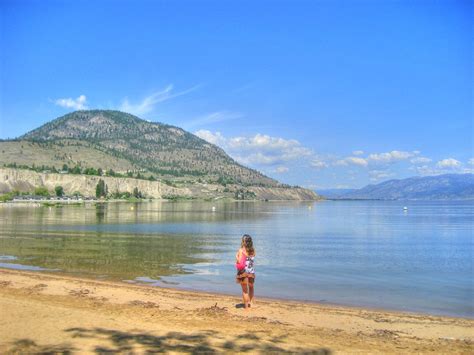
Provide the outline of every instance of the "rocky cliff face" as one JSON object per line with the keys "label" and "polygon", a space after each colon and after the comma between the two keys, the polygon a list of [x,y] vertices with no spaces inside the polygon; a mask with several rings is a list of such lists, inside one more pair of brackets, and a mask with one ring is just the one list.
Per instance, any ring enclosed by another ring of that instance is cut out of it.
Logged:
{"label": "rocky cliff face", "polygon": [[318,200],[322,198],[313,191],[307,189],[301,188],[287,188],[269,187],[249,187],[248,190],[254,193],[259,200],[302,200],[300,201],[309,200]]}
{"label": "rocky cliff face", "polygon": [[14,190],[18,190],[22,192],[29,192],[33,191],[35,187],[44,186],[53,194],[55,186],[62,186],[66,194],[72,194],[77,191],[86,196],[95,196],[96,186],[100,179],[104,180],[108,188],[109,192],[128,192],[132,193],[135,186],[148,197],[155,198],[161,198],[166,195],[175,195],[179,194],[188,195],[192,192],[187,189],[178,189],[159,182],[128,178],[103,177],[95,176],[47,173],[38,173],[33,171],[20,169],[0,169],[0,192],[4,193]]}
{"label": "rocky cliff face", "polygon": [[[118,192],[132,192],[136,188],[148,198],[163,198],[171,196],[202,198],[211,198],[234,197],[235,188],[229,187],[225,188],[221,185],[200,183],[196,183],[178,187],[173,187],[158,181],[152,181],[129,178],[107,177],[50,173],[39,173],[34,171],[22,169],[0,168],[0,194],[16,190],[23,192],[32,192],[36,187],[45,186],[53,195],[55,186],[62,186],[65,193],[71,195],[76,191],[85,196],[95,196],[96,186],[100,179],[104,180],[108,188],[109,193]],[[300,188],[264,187],[249,187],[245,190],[255,194],[255,199],[264,200],[317,200],[321,197],[312,191]]]}

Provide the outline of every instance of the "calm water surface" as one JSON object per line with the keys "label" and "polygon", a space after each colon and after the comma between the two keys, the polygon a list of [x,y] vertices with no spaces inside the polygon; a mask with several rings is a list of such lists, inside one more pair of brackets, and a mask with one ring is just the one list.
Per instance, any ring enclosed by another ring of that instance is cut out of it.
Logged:
{"label": "calm water surface", "polygon": [[92,204],[83,206],[41,207],[0,205],[0,267],[53,271],[84,276],[190,289],[239,294],[239,285],[235,284],[234,256],[244,232],[254,237],[257,252],[256,265],[257,273],[256,292],[264,296],[461,316],[474,317],[474,280],[473,276],[474,236],[474,202],[327,201],[318,203],[273,202],[159,202]]}

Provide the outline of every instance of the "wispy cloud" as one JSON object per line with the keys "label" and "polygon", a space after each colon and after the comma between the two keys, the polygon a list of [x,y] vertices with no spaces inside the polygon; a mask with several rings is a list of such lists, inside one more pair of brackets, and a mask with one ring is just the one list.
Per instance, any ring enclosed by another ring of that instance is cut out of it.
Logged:
{"label": "wispy cloud", "polygon": [[416,157],[410,160],[411,163],[416,165],[425,164],[432,162],[432,159],[425,157]]}
{"label": "wispy cloud", "polygon": [[183,123],[183,127],[192,128],[211,124],[221,122],[242,118],[243,114],[236,112],[232,112],[224,110],[214,112],[204,115],[198,117],[192,120]]}
{"label": "wispy cloud", "polygon": [[87,100],[86,96],[85,95],[81,95],[75,99],[71,98],[62,98],[55,100],[54,101],[55,104],[62,107],[67,108],[71,108],[77,110],[84,110],[88,108],[86,104]]}
{"label": "wispy cloud", "polygon": [[249,82],[249,83],[242,85],[238,87],[233,90],[232,89],[232,93],[238,93],[250,91],[248,90],[251,89],[255,86],[256,82]]}
{"label": "wispy cloud", "polygon": [[275,172],[280,174],[285,173],[289,171],[289,168],[285,166],[278,166],[275,170]]}
{"label": "wispy cloud", "polygon": [[159,103],[167,101],[177,97],[185,95],[190,93],[194,91],[200,87],[200,85],[197,85],[185,90],[178,92],[174,92],[173,84],[167,85],[167,87],[160,91],[155,92],[141,100],[140,102],[136,103],[131,103],[127,97],[122,102],[120,106],[120,110],[126,112],[131,113],[137,115],[142,115],[150,112],[154,110],[155,106]]}
{"label": "wispy cloud", "polygon": [[343,159],[337,160],[338,161],[334,162],[334,165],[339,166],[344,166],[353,165],[365,167],[368,166],[368,160],[365,158],[358,157],[354,157],[350,156]]}
{"label": "wispy cloud", "polygon": [[391,172],[386,170],[370,170],[369,173],[370,181],[375,182],[381,181],[382,180],[387,179],[394,176],[395,175]]}
{"label": "wispy cloud", "polygon": [[329,166],[328,163],[321,158],[319,157],[315,157],[310,161],[310,165],[314,168],[319,170],[320,169],[326,168]]}
{"label": "wispy cloud", "polygon": [[409,159],[413,157],[414,157],[420,153],[419,151],[404,151],[392,150],[394,151],[384,153],[372,154],[369,155],[367,159],[369,162],[384,163],[391,163]]}

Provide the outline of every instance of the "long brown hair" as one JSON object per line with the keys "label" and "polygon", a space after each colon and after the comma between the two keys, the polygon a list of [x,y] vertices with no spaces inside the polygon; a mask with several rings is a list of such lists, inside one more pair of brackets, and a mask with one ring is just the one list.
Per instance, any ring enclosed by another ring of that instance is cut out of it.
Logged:
{"label": "long brown hair", "polygon": [[255,254],[255,250],[253,244],[252,238],[250,235],[246,234],[245,233],[242,237],[242,240],[241,247],[245,248],[246,253],[250,256],[254,256]]}

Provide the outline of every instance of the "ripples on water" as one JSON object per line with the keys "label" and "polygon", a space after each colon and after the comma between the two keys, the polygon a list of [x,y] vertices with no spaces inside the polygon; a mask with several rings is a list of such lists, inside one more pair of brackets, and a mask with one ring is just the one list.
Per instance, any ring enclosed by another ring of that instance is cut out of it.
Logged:
{"label": "ripples on water", "polygon": [[93,204],[82,206],[44,207],[0,206],[0,267],[55,269],[71,274],[209,291],[238,293],[238,286],[234,282],[234,256],[243,233],[254,235],[257,252],[257,291],[259,295],[286,298],[474,317],[473,245],[474,202],[327,201],[318,203],[294,202],[158,202]]}

